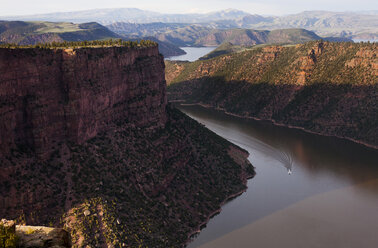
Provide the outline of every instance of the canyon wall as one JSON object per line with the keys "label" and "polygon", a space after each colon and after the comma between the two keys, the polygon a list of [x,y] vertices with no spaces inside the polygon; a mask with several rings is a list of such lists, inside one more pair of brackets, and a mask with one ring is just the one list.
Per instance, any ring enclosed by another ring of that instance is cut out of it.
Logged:
{"label": "canyon wall", "polygon": [[47,153],[59,144],[68,141],[81,143],[107,130],[110,124],[115,124],[119,121],[133,123],[139,126],[156,126],[164,124],[166,120],[166,98],[163,60],[156,47],[131,48],[121,47],[67,49],[0,49],[0,151],[7,153],[14,146],[20,147],[25,146],[30,147],[38,153]]}
{"label": "canyon wall", "polygon": [[238,53],[221,56],[204,61],[198,61],[193,63],[179,62],[167,62],[166,77],[168,84],[168,99],[174,101],[185,101],[189,103],[202,104],[221,109],[227,112],[244,117],[269,120],[281,125],[290,126],[321,134],[342,137],[374,147],[378,147],[378,67],[377,44],[363,44],[320,42],[310,42],[302,45],[290,46],[268,46]]}
{"label": "canyon wall", "polygon": [[73,247],[183,247],[188,241],[213,214],[219,212],[226,199],[246,191],[247,179],[254,176],[254,169],[247,159],[248,153],[212,132],[166,103],[166,83],[164,77],[164,62],[156,47],[108,47],[104,48],[56,49],[0,49],[0,216],[28,225],[62,227],[71,234]]}

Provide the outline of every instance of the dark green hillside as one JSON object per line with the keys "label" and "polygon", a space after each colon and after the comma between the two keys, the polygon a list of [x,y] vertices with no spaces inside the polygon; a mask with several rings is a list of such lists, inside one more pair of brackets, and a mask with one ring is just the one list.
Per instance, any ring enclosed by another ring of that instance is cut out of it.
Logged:
{"label": "dark green hillside", "polygon": [[95,22],[79,24],[69,23],[35,22],[9,21],[0,21],[0,41],[4,43],[12,43],[24,45],[31,45],[39,43],[69,41],[99,40],[114,38],[120,38],[120,36],[112,32],[103,26]]}
{"label": "dark green hillside", "polygon": [[60,34],[60,37],[65,40],[70,41],[79,40],[77,41],[84,40],[100,40],[112,38],[118,38],[120,37],[116,34],[112,32],[103,26],[95,22],[90,22],[92,23],[88,23],[78,24],[79,31],[69,32],[64,32]]}
{"label": "dark green hillside", "polygon": [[245,48],[241,46],[236,46],[234,45],[230,42],[225,42],[221,44],[221,45],[211,52],[200,58],[200,60],[204,60],[216,57],[222,55],[240,51],[244,50]]}

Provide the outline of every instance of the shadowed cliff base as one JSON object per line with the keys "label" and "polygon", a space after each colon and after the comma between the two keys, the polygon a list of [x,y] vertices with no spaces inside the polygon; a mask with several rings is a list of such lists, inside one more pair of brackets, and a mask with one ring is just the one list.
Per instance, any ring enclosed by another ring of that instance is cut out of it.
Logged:
{"label": "shadowed cliff base", "polygon": [[0,158],[3,172],[1,176],[0,193],[0,215],[12,219],[17,219],[31,225],[44,225],[63,226],[71,232],[73,244],[81,246],[90,245],[98,247],[111,244],[135,247],[140,245],[144,247],[180,247],[187,241],[191,233],[198,230],[200,224],[207,220],[207,217],[217,211],[224,200],[233,194],[245,191],[246,179],[254,174],[252,167],[246,159],[248,154],[203,127],[177,110],[169,107],[167,124],[161,128],[142,128],[121,123],[81,145],[70,143],[63,144],[57,148],[50,158],[44,161],[35,157],[31,151],[12,150],[12,156]]}
{"label": "shadowed cliff base", "polygon": [[187,103],[201,104],[220,109],[239,116],[264,120],[270,120],[278,124],[305,129],[305,130],[325,135],[336,136],[349,139],[373,147],[378,148],[378,118],[376,114],[378,110],[378,89],[376,84],[368,85],[318,83],[302,85],[286,84],[254,83],[243,81],[228,81],[223,77],[203,77],[196,79],[173,84],[168,87],[168,100],[173,101],[183,100]]}

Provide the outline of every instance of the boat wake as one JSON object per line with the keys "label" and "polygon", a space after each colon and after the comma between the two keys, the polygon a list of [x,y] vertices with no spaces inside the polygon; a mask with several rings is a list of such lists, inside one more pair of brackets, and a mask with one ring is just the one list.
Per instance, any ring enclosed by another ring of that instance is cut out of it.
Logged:
{"label": "boat wake", "polygon": [[242,137],[248,139],[247,143],[242,141],[243,140],[227,139],[230,141],[238,145],[251,148],[252,149],[256,150],[274,159],[279,162],[286,168],[289,175],[293,174],[292,173],[293,167],[293,157],[291,153],[289,152],[283,151],[278,149],[259,140],[249,136],[245,137]]}
{"label": "boat wake", "polygon": [[[293,157],[291,153],[286,151],[280,150],[268,144],[267,144],[260,140],[240,132],[234,132],[236,131],[230,132],[230,129],[226,128],[223,126],[216,123],[206,123],[205,126],[219,135],[225,138],[231,142],[242,147],[251,149],[256,150],[274,159],[287,169],[288,174],[291,175],[293,170]],[[237,139],[234,138],[237,137]]]}

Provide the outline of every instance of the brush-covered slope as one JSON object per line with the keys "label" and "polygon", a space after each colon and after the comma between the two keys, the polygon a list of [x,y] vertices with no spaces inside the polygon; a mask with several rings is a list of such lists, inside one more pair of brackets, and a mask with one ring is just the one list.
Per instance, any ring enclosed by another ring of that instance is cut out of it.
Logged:
{"label": "brush-covered slope", "polygon": [[167,62],[166,76],[168,84],[172,84],[168,89],[170,100],[185,100],[189,102],[207,104],[241,116],[272,120],[280,124],[294,126],[322,134],[339,136],[359,141],[372,146],[378,146],[378,79],[377,44],[366,44],[319,42],[310,42],[300,45],[286,47],[278,46],[269,46],[238,53],[222,56],[212,59],[190,63],[181,63]]}
{"label": "brush-covered slope", "polygon": [[9,21],[0,21],[0,41],[4,43],[14,43],[24,45],[31,45],[39,43],[69,41],[100,40],[114,38],[120,38],[120,36],[112,32],[103,26],[95,22],[78,24],[63,22],[58,23],[50,22],[37,22]]}
{"label": "brush-covered slope", "polygon": [[166,83],[164,77],[164,60],[153,43],[144,43],[148,45],[131,46],[48,49],[29,48],[25,49],[0,49],[0,216],[30,225],[63,227],[71,233],[74,247],[182,247],[190,237],[228,198],[245,190],[247,177],[253,176],[253,168],[246,159],[247,153],[208,130],[166,103]]}

